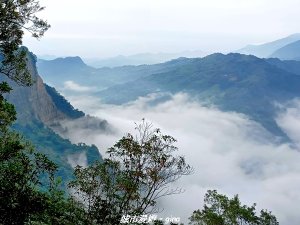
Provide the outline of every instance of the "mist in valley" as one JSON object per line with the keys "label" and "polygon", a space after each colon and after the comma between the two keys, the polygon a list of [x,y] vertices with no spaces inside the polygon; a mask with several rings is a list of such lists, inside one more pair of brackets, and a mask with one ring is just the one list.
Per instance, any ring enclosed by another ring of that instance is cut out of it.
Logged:
{"label": "mist in valley", "polygon": [[173,187],[182,187],[186,191],[179,195],[173,195],[160,200],[159,205],[163,211],[161,215],[165,217],[181,217],[181,221],[187,221],[193,210],[202,208],[204,195],[208,189],[216,189],[221,193],[232,196],[238,193],[242,203],[249,205],[257,202],[257,209],[267,209],[273,212],[278,218],[280,223],[294,225],[299,224],[298,214],[300,195],[298,188],[300,184],[300,179],[298,175],[300,171],[300,155],[298,147],[300,139],[299,117],[300,107],[299,101],[295,100],[284,105],[280,104],[281,109],[276,118],[277,123],[290,137],[293,143],[281,143],[259,124],[251,120],[244,115],[233,112],[223,112],[215,107],[204,107],[201,103],[193,101],[187,94],[181,93],[172,96],[169,100],[155,104],[151,104],[158,96],[154,95],[142,97],[135,101],[124,105],[108,105],[102,104],[100,99],[86,95],[67,96],[68,100],[76,107],[94,117],[107,120],[107,129],[88,127],[82,127],[78,126],[73,130],[75,121],[66,123],[63,126],[71,128],[65,135],[74,143],[83,142],[89,144],[95,144],[100,150],[101,154],[105,157],[105,151],[126,133],[134,133],[135,122],[140,122],[143,117],[154,126],[161,129],[164,134],[169,134],[177,139],[178,154],[185,156],[187,161],[195,170],[194,174],[181,178]]}

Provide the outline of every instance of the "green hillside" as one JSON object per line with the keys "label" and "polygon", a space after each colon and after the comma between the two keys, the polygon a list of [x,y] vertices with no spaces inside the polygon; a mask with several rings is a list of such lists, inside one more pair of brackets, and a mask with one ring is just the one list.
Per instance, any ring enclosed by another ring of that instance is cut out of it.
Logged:
{"label": "green hillside", "polygon": [[141,96],[145,96],[152,93],[169,93],[174,94],[180,92],[185,92],[196,98],[202,102],[218,106],[221,110],[241,112],[247,115],[252,119],[260,123],[272,133],[279,137],[286,139],[285,133],[279,128],[274,119],[278,110],[273,103],[278,102],[283,102],[300,96],[300,76],[282,69],[267,61],[256,57],[237,54],[214,54],[200,59],[191,59],[185,60],[185,64],[178,68],[172,69],[167,72],[155,74],[130,82],[112,87],[98,93],[98,95],[104,102],[114,104],[123,104],[135,100]]}

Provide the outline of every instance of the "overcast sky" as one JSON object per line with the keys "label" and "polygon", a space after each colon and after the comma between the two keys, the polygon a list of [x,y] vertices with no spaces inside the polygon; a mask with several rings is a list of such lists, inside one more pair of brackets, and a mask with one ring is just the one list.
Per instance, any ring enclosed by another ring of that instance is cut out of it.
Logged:
{"label": "overcast sky", "polygon": [[46,54],[59,56],[78,55],[85,57],[96,57],[100,58],[122,54],[128,55],[145,52],[178,52],[188,50],[202,50],[206,52],[226,51],[240,48],[249,43],[262,43],[292,34],[300,32],[300,15],[299,11],[300,5],[300,0],[174,0],[87,0],[83,1],[75,0],[40,0],[41,4],[47,8],[39,14],[50,23],[52,27],[40,41],[35,40],[26,36],[24,42],[35,54],[42,55]]}

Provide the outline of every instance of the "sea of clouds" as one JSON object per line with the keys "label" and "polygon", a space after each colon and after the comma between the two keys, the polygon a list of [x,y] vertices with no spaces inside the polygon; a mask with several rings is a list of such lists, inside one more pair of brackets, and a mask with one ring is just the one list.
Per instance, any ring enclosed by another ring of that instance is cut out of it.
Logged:
{"label": "sea of clouds", "polygon": [[[104,119],[108,122],[110,129],[106,130],[86,127],[82,128],[70,129],[67,135],[73,143],[83,142],[96,145],[105,157],[105,150],[112,145],[127,132],[134,133],[134,122],[140,122],[142,118],[153,123],[154,127],[161,128],[162,132],[171,135],[177,139],[178,154],[186,156],[186,160],[195,170],[194,174],[181,178],[174,186],[182,187],[186,191],[182,194],[166,197],[160,201],[160,207],[164,209],[162,216],[167,217],[181,217],[181,221],[187,221],[187,219],[195,209],[201,209],[203,205],[203,197],[207,190],[214,189],[231,197],[238,193],[242,203],[249,205],[257,202],[257,209],[268,209],[274,213],[282,225],[300,225],[299,211],[300,193],[300,153],[298,148],[300,141],[300,102],[296,100],[286,105],[280,105],[287,108],[277,115],[276,121],[294,142],[295,144],[274,142],[267,131],[257,123],[251,120],[244,115],[232,112],[223,112],[214,107],[204,107],[200,103],[191,101],[187,94],[176,94],[168,101],[149,106],[148,102],[156,96],[141,98],[129,104],[119,106],[101,104],[101,101],[90,96],[67,97],[74,106],[93,116]],[[68,123],[64,125],[72,128],[72,124]]]}

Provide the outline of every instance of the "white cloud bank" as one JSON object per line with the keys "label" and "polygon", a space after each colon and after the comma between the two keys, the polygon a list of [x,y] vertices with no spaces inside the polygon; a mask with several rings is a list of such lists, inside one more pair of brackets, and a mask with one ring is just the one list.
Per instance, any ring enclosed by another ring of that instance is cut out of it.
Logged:
{"label": "white cloud bank", "polygon": [[64,85],[63,90],[69,91],[82,92],[88,92],[94,90],[92,89],[96,89],[94,87],[84,86],[80,85],[73,81],[67,81],[63,83],[65,84]]}
{"label": "white cloud bank", "polygon": [[284,105],[280,105],[280,108],[283,108],[282,113],[279,114],[277,118],[276,117],[277,122],[288,135],[295,143],[299,148],[300,146],[300,101],[299,99],[295,99],[291,101]]}
{"label": "white cloud bank", "polygon": [[[294,148],[287,144],[278,145],[267,140],[268,133],[258,124],[237,113],[226,113],[214,108],[206,108],[195,102],[190,102],[188,96],[181,94],[175,96],[169,101],[151,107],[147,106],[145,97],[132,104],[124,106],[114,106],[97,104],[93,99],[86,101],[86,97],[81,100],[76,96],[77,101],[70,101],[77,107],[99,117],[104,118],[119,131],[115,133],[99,134],[92,132],[80,141],[76,133],[72,141],[94,143],[102,150],[114,144],[125,132],[133,132],[134,123],[144,118],[152,122],[156,126],[162,129],[163,133],[170,134],[178,140],[179,153],[185,155],[187,160],[195,169],[195,174],[182,178],[177,185],[182,187],[187,191],[180,195],[175,195],[164,199],[160,204],[165,208],[164,215],[179,217],[185,221],[191,215],[192,211],[202,207],[204,194],[209,189],[216,189],[225,194],[232,196],[239,193],[242,203],[247,204],[257,203],[257,209],[265,208],[272,211],[283,225],[300,225],[299,209],[300,195],[300,153]],[[300,119],[295,110],[300,113],[300,106],[279,116],[278,122],[294,140],[300,140],[298,124]]]}

